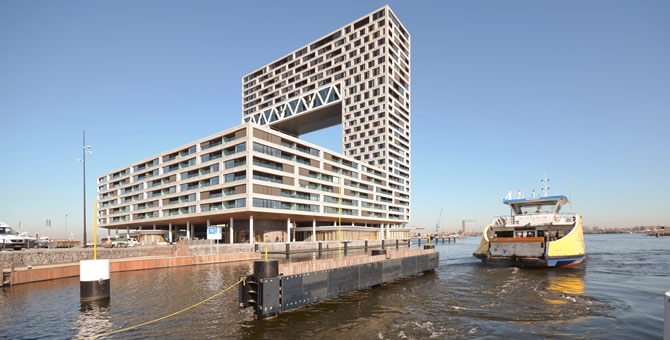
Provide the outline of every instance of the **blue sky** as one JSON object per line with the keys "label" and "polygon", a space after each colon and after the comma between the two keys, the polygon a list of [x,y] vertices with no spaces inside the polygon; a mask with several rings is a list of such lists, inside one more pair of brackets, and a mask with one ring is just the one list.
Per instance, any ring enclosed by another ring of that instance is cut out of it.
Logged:
{"label": "blue sky", "polygon": [[[443,207],[442,227],[456,230],[460,218],[474,219],[471,229],[479,229],[493,216],[508,212],[500,202],[508,191],[539,189],[545,170],[551,179],[551,194],[568,193],[568,179],[572,177],[573,210],[584,215],[585,224],[613,227],[670,223],[670,132],[670,4],[666,1],[392,1],[388,2],[412,35],[412,225],[433,228]],[[0,167],[0,219],[16,226],[20,220],[25,231],[64,235],[64,215],[68,215],[68,230],[81,234],[82,208],[81,149],[81,131],[85,128],[94,153],[87,163],[89,230],[92,234],[96,175],[239,124],[241,113],[241,76],[386,4],[378,1],[297,2],[155,1],[1,1],[0,6],[0,147],[3,163]],[[340,127],[305,135],[306,140],[340,151]],[[45,219],[53,219],[52,230],[45,230]]]}

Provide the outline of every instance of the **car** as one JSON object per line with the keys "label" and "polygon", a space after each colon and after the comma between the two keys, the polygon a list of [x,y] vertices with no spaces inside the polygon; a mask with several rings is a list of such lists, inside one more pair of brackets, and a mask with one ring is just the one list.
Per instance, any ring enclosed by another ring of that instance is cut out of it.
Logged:
{"label": "car", "polygon": [[123,248],[128,247],[129,243],[129,242],[128,238],[124,237],[118,237],[113,240],[112,239],[111,246],[113,248]]}
{"label": "car", "polygon": [[22,237],[16,232],[6,223],[0,221],[0,249],[9,249],[20,250],[26,247],[26,240]]}
{"label": "car", "polygon": [[138,245],[138,243],[135,239],[131,238],[129,239],[125,237],[117,237],[116,239],[112,240],[111,245],[111,247],[116,248],[134,247]]}
{"label": "car", "polygon": [[31,248],[49,248],[49,240],[47,239],[38,239],[36,240],[31,240],[30,243]]}

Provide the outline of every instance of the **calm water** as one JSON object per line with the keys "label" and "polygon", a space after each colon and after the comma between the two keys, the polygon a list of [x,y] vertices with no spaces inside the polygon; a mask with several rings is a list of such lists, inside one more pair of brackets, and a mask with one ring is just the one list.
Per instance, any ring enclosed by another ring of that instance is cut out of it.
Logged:
{"label": "calm water", "polygon": [[[636,235],[586,235],[588,259],[580,268],[547,270],[485,267],[470,255],[479,241],[476,237],[436,247],[441,254],[440,266],[434,273],[395,282],[289,312],[269,320],[254,320],[251,310],[237,310],[237,291],[233,290],[186,313],[151,325],[107,338],[262,338],[283,339],[348,337],[352,339],[498,338],[567,338],[638,339],[663,338],[663,292],[670,290],[670,237],[659,238]],[[162,316],[191,305],[224,289],[250,270],[250,264],[221,264],[112,274],[112,296],[108,305],[80,305],[78,278],[15,286],[0,291],[0,336],[14,339],[67,338],[97,334],[130,326]]]}

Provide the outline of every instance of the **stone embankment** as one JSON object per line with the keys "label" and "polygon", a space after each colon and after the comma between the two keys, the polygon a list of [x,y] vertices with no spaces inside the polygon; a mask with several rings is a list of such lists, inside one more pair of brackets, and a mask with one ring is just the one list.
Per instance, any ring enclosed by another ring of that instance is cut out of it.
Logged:
{"label": "stone embankment", "polygon": [[[90,260],[94,258],[94,248],[70,248],[68,249],[29,249],[18,251],[0,251],[0,263],[3,263],[5,268],[13,263],[15,267],[19,267],[60,264],[65,263],[77,263],[83,260]],[[147,256],[156,246],[138,246],[140,247],[120,248],[97,248],[97,259],[114,259]]]}

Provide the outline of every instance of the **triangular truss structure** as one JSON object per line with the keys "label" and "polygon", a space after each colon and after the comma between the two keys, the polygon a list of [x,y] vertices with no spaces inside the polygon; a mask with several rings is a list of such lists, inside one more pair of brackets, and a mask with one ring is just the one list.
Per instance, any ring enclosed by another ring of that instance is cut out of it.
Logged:
{"label": "triangular truss structure", "polygon": [[241,123],[252,122],[262,125],[265,125],[300,114],[304,114],[319,107],[339,101],[342,97],[342,92],[341,84],[338,83],[313,91],[298,98],[264,111],[243,118]]}

